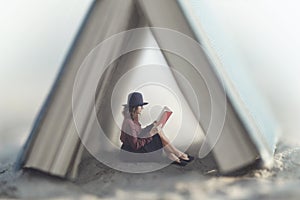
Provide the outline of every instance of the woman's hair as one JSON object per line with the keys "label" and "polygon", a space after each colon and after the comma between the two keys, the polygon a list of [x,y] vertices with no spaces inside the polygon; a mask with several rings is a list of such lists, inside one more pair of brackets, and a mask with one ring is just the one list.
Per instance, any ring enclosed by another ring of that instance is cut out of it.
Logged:
{"label": "woman's hair", "polygon": [[134,106],[136,107],[129,107],[129,112],[132,120],[134,120],[134,116],[136,109],[137,111],[138,106]]}
{"label": "woman's hair", "polygon": [[136,109],[137,111],[138,106],[133,107],[125,106],[124,107],[123,112],[122,112],[124,116],[128,115],[125,113],[129,113],[132,120],[134,120],[134,116]]}

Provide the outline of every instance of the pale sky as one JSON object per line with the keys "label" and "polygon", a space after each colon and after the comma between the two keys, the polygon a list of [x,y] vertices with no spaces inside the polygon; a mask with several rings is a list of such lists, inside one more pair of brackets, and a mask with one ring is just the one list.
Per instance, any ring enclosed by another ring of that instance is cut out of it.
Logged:
{"label": "pale sky", "polygon": [[87,10],[91,0],[67,0],[63,1],[57,0],[46,1],[32,0],[13,0],[7,1],[1,0],[0,5],[0,90],[0,164],[2,159],[8,157],[12,154],[12,159],[14,158],[19,148],[24,142],[29,134],[32,124],[52,85],[58,71],[63,61],[71,43],[84,15]]}
{"label": "pale sky", "polygon": [[242,0],[229,0],[225,1],[211,0],[191,0],[204,27],[216,48],[225,62],[230,65],[235,64],[235,58],[241,60],[244,66],[252,77],[257,87],[264,95],[280,124],[287,139],[292,142],[299,137],[298,135],[300,115],[300,56],[298,55],[300,51],[300,27],[299,23],[300,15],[299,9],[300,5],[299,1],[293,0],[254,0],[250,1]]}

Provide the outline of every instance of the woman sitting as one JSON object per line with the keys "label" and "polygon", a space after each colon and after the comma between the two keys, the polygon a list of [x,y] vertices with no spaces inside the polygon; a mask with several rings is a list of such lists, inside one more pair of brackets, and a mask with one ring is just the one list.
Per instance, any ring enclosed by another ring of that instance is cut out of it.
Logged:
{"label": "woman sitting", "polygon": [[[142,130],[141,125],[139,122],[139,116],[143,110],[143,106],[147,105],[147,102],[143,102],[143,98],[142,94],[137,92],[133,92],[128,95],[128,103],[125,105],[123,115],[124,113],[124,118],[122,126],[121,134],[120,139],[122,143],[121,149],[129,152],[136,153],[148,153],[157,151],[161,157],[162,149],[164,149],[169,159],[173,160],[172,164],[176,164],[181,166],[185,166],[186,164],[194,159],[194,157],[182,152],[173,146],[162,130],[157,127],[155,122]],[[147,159],[146,154],[142,157]]]}

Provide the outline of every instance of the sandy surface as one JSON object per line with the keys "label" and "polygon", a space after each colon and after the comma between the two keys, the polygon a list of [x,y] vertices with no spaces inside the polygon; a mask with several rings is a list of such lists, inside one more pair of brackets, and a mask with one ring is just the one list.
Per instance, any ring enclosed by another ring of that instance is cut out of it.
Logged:
{"label": "sandy surface", "polygon": [[256,169],[255,166],[242,170],[238,175],[226,176],[220,176],[216,170],[214,163],[210,157],[200,160],[198,159],[184,168],[172,165],[158,171],[144,174],[133,174],[123,173],[109,168],[91,158],[85,160],[81,163],[79,176],[77,180],[73,181],[68,181],[58,178],[49,176],[43,173],[32,170],[13,171],[13,163],[0,165],[0,198],[50,199],[128,199],[133,197],[139,199],[248,199],[299,199],[300,193],[299,187],[300,183],[300,146],[293,146],[280,143],[275,155],[275,164],[272,170]]}

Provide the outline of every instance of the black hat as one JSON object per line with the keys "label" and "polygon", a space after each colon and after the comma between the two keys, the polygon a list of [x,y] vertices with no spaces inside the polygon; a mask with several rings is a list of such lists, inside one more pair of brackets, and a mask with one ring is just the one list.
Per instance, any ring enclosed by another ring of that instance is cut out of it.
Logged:
{"label": "black hat", "polygon": [[128,96],[127,104],[123,106],[126,106],[133,107],[146,105],[149,103],[147,102],[143,102],[143,97],[141,93],[137,92],[132,92],[134,93],[130,93]]}

